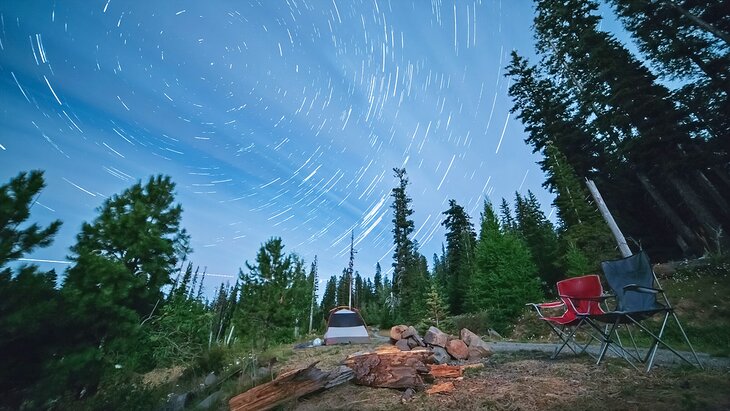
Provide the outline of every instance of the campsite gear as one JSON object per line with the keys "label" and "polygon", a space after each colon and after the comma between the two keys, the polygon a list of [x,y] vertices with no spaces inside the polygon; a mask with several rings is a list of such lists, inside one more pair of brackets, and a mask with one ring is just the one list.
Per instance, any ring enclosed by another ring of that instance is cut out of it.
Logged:
{"label": "campsite gear", "polygon": [[358,310],[354,308],[344,307],[336,307],[330,311],[327,327],[324,337],[325,345],[356,343],[370,343],[370,338],[366,326]]}
{"label": "campsite gear", "polygon": [[[643,251],[626,258],[601,262],[602,269],[609,286],[615,295],[617,304],[615,310],[586,317],[592,327],[601,333],[603,344],[597,363],[601,362],[605,355],[607,349],[613,345],[633,359],[646,364],[646,372],[650,371],[653,365],[657,349],[660,344],[689,364],[703,367],[665,293],[661,288],[646,254]],[[670,317],[674,319],[687,345],[693,354],[696,364],[693,363],[665,342],[662,338]],[[651,337],[652,341],[650,348],[642,359],[629,326],[634,325]],[[610,336],[618,329],[619,325],[625,325],[633,344],[636,355],[623,348],[619,341],[615,340]],[[664,314],[659,331],[655,333],[641,322],[657,314]],[[603,331],[596,321],[609,324]],[[657,300],[658,293],[662,295],[663,303]],[[636,367],[628,357],[623,356],[631,365]]]}
{"label": "campsite gear", "polygon": [[[587,343],[581,346],[575,340],[575,335],[590,315],[599,315],[605,313],[599,304],[605,297],[599,277],[595,274],[561,280],[556,285],[560,299],[559,301],[536,304],[532,303],[528,304],[535,309],[540,319],[546,323],[563,343],[556,348],[551,357],[553,360],[566,346],[576,354],[584,353],[592,341],[597,339],[594,335],[589,334],[590,338]],[[545,316],[540,309],[556,309],[564,307],[564,313],[559,316]]]}

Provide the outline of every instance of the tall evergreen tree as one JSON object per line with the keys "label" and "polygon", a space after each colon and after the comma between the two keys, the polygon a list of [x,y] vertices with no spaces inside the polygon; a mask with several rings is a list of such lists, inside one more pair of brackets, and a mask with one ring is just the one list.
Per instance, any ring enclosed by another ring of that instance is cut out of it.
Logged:
{"label": "tall evergreen tree", "polygon": [[523,197],[516,193],[515,206],[517,232],[524,241],[530,251],[533,261],[537,267],[545,291],[552,291],[556,282],[562,278],[558,265],[559,253],[558,238],[553,224],[549,221],[540,208],[540,204],[534,194],[528,190],[527,196]]}
{"label": "tall evergreen tree", "polygon": [[[91,223],[84,223],[75,245],[71,248],[74,265],[67,273],[63,286],[64,290],[88,295],[95,294],[100,299],[98,303],[103,304],[104,293],[99,292],[107,287],[124,289],[126,306],[140,316],[148,315],[162,296],[162,287],[171,283],[170,275],[179,257],[180,245],[186,243],[188,235],[181,225],[182,206],[174,203],[174,185],[169,176],[158,175],[150,178],[146,184],[138,183],[118,195],[114,195],[105,201],[99,209],[99,216]],[[105,273],[83,266],[86,262],[117,267],[112,271],[124,272],[124,278],[106,278]]]}
{"label": "tall evergreen tree", "polygon": [[58,292],[56,288],[56,275],[54,271],[42,272],[34,265],[23,265],[13,268],[9,266],[10,262],[24,257],[35,249],[49,246],[61,225],[59,220],[54,221],[44,228],[37,224],[27,224],[33,204],[45,185],[41,171],[18,174],[7,183],[0,186],[0,365],[0,392],[4,393],[0,402],[0,407],[18,408],[25,393],[41,376],[44,364],[54,352],[54,344],[62,325]]}
{"label": "tall evergreen tree", "polygon": [[467,296],[467,308],[471,311],[487,310],[496,330],[500,332],[507,331],[517,318],[526,303],[540,300],[542,296],[536,267],[532,261],[529,250],[517,235],[501,228],[490,203],[485,202],[480,234],[476,252],[477,270],[471,279]]}
{"label": "tall evergreen tree", "polygon": [[305,318],[308,318],[310,296],[303,261],[295,254],[284,255],[284,246],[280,238],[272,238],[262,245],[253,264],[246,262],[248,273],[240,272],[240,277],[244,299],[238,309],[238,332],[254,346],[267,346],[271,343],[291,341],[295,336],[295,329],[304,324]]}
{"label": "tall evergreen tree", "polygon": [[325,288],[320,306],[321,311],[325,318],[329,315],[329,311],[334,308],[338,305],[337,300],[337,276],[332,275],[326,284]]}
{"label": "tall evergreen tree", "polygon": [[66,272],[61,291],[70,323],[63,343],[65,351],[53,368],[77,389],[84,388],[93,392],[106,365],[122,363],[143,367],[150,362],[141,357],[147,354],[134,345],[142,338],[141,323],[155,313],[164,302],[162,288],[171,283],[170,273],[174,271],[177,260],[187,241],[187,233],[180,227],[182,207],[174,202],[174,184],[169,177],[157,176],[150,178],[146,184],[139,182],[123,192],[106,200],[98,210],[100,215],[91,223],[84,223],[75,245],[71,247],[73,264]]}
{"label": "tall evergreen tree", "polygon": [[411,321],[417,319],[420,306],[418,305],[421,294],[423,283],[418,280],[419,273],[415,247],[410,237],[414,230],[414,223],[411,217],[413,211],[410,207],[411,198],[406,193],[408,182],[405,169],[393,168],[394,174],[398,181],[398,185],[392,190],[393,204],[393,232],[394,236],[393,273],[392,291],[394,296],[397,313],[404,321]]}
{"label": "tall evergreen tree", "polygon": [[674,80],[680,80],[683,84],[675,93],[679,100],[695,115],[698,125],[712,141],[724,146],[725,154],[728,155],[730,124],[725,115],[730,109],[730,31],[726,2],[712,0],[672,1],[632,0],[610,0],[624,26],[631,34],[643,56],[650,60],[661,76]]}
{"label": "tall evergreen tree", "polygon": [[460,314],[465,312],[465,300],[468,283],[474,269],[474,254],[476,239],[476,235],[467,213],[455,200],[449,200],[449,209],[444,212],[445,218],[442,224],[446,229],[446,283],[449,305],[454,314]]}

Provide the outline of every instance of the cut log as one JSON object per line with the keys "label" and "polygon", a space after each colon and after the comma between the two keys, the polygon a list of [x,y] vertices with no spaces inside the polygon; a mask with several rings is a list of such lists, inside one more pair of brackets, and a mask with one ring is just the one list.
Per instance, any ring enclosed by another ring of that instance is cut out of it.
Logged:
{"label": "cut log", "polygon": [[264,410],[268,410],[307,394],[338,385],[348,381],[353,378],[352,370],[344,366],[339,367],[329,372],[323,371],[315,367],[317,361],[307,367],[294,370],[281,374],[271,382],[254,387],[245,392],[234,397],[229,402],[230,411]]}
{"label": "cut log", "polygon": [[431,375],[435,378],[457,378],[463,376],[463,366],[456,366],[443,364],[441,365],[430,365],[429,367]]}
{"label": "cut log", "polygon": [[437,394],[446,394],[452,392],[455,388],[453,382],[445,382],[436,384],[426,390],[426,393],[430,395]]}
{"label": "cut log", "polygon": [[417,349],[410,351],[401,351],[391,345],[390,348],[381,348],[373,352],[351,355],[343,363],[354,371],[354,380],[356,384],[375,387],[395,388],[399,389],[408,388],[421,388],[424,384],[424,377],[429,378],[429,369],[426,364],[433,363],[433,353],[426,349]]}

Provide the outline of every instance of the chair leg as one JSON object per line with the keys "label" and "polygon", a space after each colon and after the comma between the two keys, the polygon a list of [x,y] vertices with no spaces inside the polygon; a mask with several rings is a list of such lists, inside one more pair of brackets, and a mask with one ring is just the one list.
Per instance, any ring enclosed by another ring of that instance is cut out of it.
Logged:
{"label": "chair leg", "polygon": [[704,370],[704,368],[696,352],[688,338],[683,327],[682,326],[675,312],[672,309],[672,317],[673,315],[675,321],[680,329],[681,332],[685,341],[689,347],[693,355],[698,367],[703,370]]}
{"label": "chair leg", "polygon": [[647,354],[648,364],[647,362],[646,372],[649,372],[653,364],[660,340],[666,327],[667,322],[669,317],[669,312],[667,312],[664,317],[660,330],[658,334],[658,338],[655,338]]}
{"label": "chair leg", "polygon": [[[695,365],[687,359],[680,353],[661,339],[661,336],[657,335],[634,319],[628,315],[628,318],[641,329],[649,335],[654,339],[658,348],[658,344],[662,345],[673,353],[681,359],[691,365]],[[663,334],[663,329],[661,331]]]}

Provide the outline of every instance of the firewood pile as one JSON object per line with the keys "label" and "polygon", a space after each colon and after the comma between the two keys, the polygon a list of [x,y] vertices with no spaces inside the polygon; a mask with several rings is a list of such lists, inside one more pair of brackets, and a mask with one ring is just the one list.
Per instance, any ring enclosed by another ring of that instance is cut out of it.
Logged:
{"label": "firewood pile", "polygon": [[316,363],[280,375],[271,382],[260,385],[234,397],[229,402],[229,406],[232,411],[263,410],[271,409],[303,396],[333,387],[351,380],[356,384],[365,386],[391,388],[404,390],[402,400],[407,401],[415,395],[415,391],[425,390],[428,395],[449,393],[455,389],[454,382],[463,379],[464,369],[483,367],[483,363],[477,361],[492,354],[488,345],[477,335],[467,329],[461,329],[459,339],[442,332],[437,327],[430,327],[422,339],[413,326],[398,325],[391,329],[390,334],[393,345],[386,345],[376,348],[375,351],[358,353],[348,356],[338,368],[326,372],[315,367]]}

